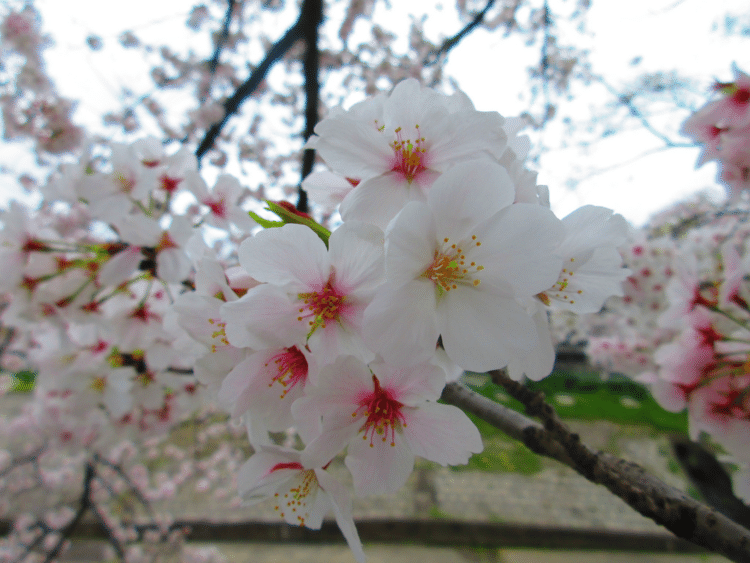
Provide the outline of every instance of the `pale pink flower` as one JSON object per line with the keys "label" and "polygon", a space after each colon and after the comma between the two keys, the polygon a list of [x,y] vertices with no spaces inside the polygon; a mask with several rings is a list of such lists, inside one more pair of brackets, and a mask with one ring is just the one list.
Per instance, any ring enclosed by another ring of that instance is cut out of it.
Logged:
{"label": "pale pink flower", "polygon": [[362,220],[384,228],[408,201],[425,201],[428,191],[439,175],[455,164],[469,159],[500,158],[505,150],[507,137],[503,129],[503,118],[495,112],[478,112],[463,93],[449,97],[422,86],[414,79],[407,79],[398,84],[390,95],[365,102],[347,112],[336,112],[315,127],[314,147],[337,175],[362,181],[342,201],[340,210],[343,220]]}
{"label": "pale pink flower", "polygon": [[292,403],[303,395],[313,357],[302,347],[293,346],[259,351],[251,354],[231,371],[224,380],[218,395],[219,400],[233,417],[239,417],[247,412],[252,424],[256,426],[260,423],[270,432],[280,432],[294,425],[291,410]]}
{"label": "pale pink flower", "polygon": [[436,403],[445,384],[445,371],[433,365],[423,364],[404,369],[378,363],[367,366],[355,358],[348,356],[321,370],[318,383],[302,398],[296,401],[292,408],[295,417],[310,430],[320,424],[320,433],[302,453],[302,461],[313,466],[326,463],[343,449],[347,448],[346,464],[353,476],[355,489],[360,495],[394,492],[405,483],[413,468],[415,455],[445,465],[466,464],[471,454],[482,451],[481,438],[476,428],[459,408]]}
{"label": "pale pink flower", "polygon": [[358,179],[353,179],[345,178],[328,171],[312,172],[302,181],[302,187],[308,194],[311,200],[328,211],[333,211],[360,182]]}
{"label": "pale pink flower", "polygon": [[562,236],[563,226],[550,210],[538,205],[514,203],[515,189],[503,167],[488,161],[476,161],[454,166],[439,178],[428,194],[427,203],[410,202],[392,222],[386,235],[386,282],[366,310],[363,330],[367,343],[389,363],[407,365],[429,360],[434,353],[439,335],[449,358],[464,369],[482,371],[503,367],[511,361],[517,351],[529,351],[537,345],[537,331],[531,317],[520,303],[552,285],[561,270],[561,259],[552,253]]}
{"label": "pale pink flower", "polygon": [[550,307],[570,310],[580,314],[598,312],[607,298],[613,295],[623,295],[622,283],[631,272],[622,266],[622,258],[617,248],[624,243],[627,233],[627,223],[621,215],[614,215],[611,209],[593,206],[584,206],[573,212],[562,220],[566,232],[555,253],[563,259],[563,268],[555,284],[549,289],[539,294],[539,298]]}
{"label": "pale pink flower", "polygon": [[227,324],[226,333],[230,343],[236,346],[260,349],[295,345],[308,348],[318,357],[330,363],[340,354],[354,354],[366,360],[372,357],[361,338],[360,329],[362,313],[382,279],[382,232],[376,227],[362,223],[345,223],[330,236],[328,251],[320,238],[308,227],[292,224],[263,231],[243,242],[239,250],[240,263],[253,278],[265,283],[249,290],[244,297],[223,307],[221,313]]}
{"label": "pale pink flower", "polygon": [[206,216],[206,222],[216,228],[228,230],[231,223],[241,230],[249,231],[255,224],[246,211],[242,210],[238,204],[245,191],[237,179],[227,174],[222,174],[217,180],[212,190],[208,190],[206,184],[201,180],[192,183],[190,188],[200,203],[208,208],[208,212]]}
{"label": "pale pink flower", "polygon": [[365,557],[359,537],[353,520],[351,499],[345,487],[326,472],[323,465],[307,465],[301,460],[299,452],[276,446],[260,446],[259,450],[241,467],[237,476],[237,485],[240,494],[246,504],[253,504],[271,498],[274,503],[274,508],[287,523],[306,527],[312,529],[320,529],[324,517],[332,508],[337,523],[358,563],[364,563]]}
{"label": "pale pink flower", "polygon": [[750,76],[743,72],[736,65],[733,67],[734,77],[734,81],[729,83],[717,83],[714,88],[725,96],[712,104],[712,112],[717,123],[734,128],[739,128],[750,125]]}

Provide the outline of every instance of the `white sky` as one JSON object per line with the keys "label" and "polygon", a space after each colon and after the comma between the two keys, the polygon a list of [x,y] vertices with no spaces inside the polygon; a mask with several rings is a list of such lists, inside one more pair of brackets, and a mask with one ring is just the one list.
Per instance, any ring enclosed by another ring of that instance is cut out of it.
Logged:
{"label": "white sky", "polygon": [[[614,86],[641,72],[674,69],[697,79],[706,92],[714,78],[731,79],[731,62],[750,70],[750,37],[727,38],[710,27],[722,21],[725,13],[746,13],[747,1],[730,0],[708,3],[703,0],[632,0],[626,2],[594,1],[587,18],[591,36],[587,38],[594,72],[604,74]],[[112,44],[124,29],[133,29],[144,40],[183,35],[189,0],[136,0],[103,2],[99,0],[36,0],[45,30],[55,38],[57,45],[47,51],[48,68],[62,94],[81,101],[76,117],[81,123],[95,123],[106,109],[115,108],[120,84],[131,84],[136,92],[148,89],[149,82],[143,74],[143,62],[123,50],[103,59],[100,53],[92,53],[83,42],[93,32]],[[584,203],[611,207],[636,224],[668,204],[703,187],[716,186],[714,165],[694,170],[698,149],[671,149],[638,159],[641,154],[660,145],[660,141],[644,130],[635,130],[608,138],[583,152],[576,149],[553,150],[543,155],[540,165],[539,182],[549,185],[554,209],[561,217]],[[509,117],[526,109],[520,93],[526,83],[526,66],[538,57],[538,49],[525,49],[520,41],[504,39],[501,32],[476,31],[451,52],[447,68],[480,110],[495,110]],[[434,0],[413,0],[407,3],[391,1],[394,10],[434,10],[427,24],[449,35],[458,31],[459,23],[449,17],[453,0],[444,0],[445,8],[435,12]],[[605,103],[599,91],[577,88],[571,105],[583,121],[592,105]],[[402,14],[389,13],[387,26],[405,37],[409,19]],[[295,12],[279,13],[274,23],[281,33],[297,16]],[[553,128],[543,133],[550,146],[563,134]],[[338,25],[338,13],[329,12],[330,26]],[[614,168],[583,180],[593,169]],[[634,69],[629,63],[637,55],[644,61]],[[565,188],[572,180],[578,182],[576,191]],[[189,36],[191,41],[201,41],[201,34]],[[201,52],[205,45],[194,45]]]}

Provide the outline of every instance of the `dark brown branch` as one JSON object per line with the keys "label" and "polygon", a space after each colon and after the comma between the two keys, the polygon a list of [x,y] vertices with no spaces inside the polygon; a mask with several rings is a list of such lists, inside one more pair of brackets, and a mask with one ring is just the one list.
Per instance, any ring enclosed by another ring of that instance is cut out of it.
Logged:
{"label": "dark brown branch", "polygon": [[720,513],[689,497],[681,491],[662,482],[648,473],[638,465],[605,453],[594,451],[580,441],[580,437],[569,430],[559,417],[553,407],[546,402],[543,393],[532,391],[520,383],[510,379],[503,370],[494,370],[489,373],[495,383],[501,386],[513,397],[525,405],[527,414],[539,418],[544,426],[544,431],[563,447],[572,461],[571,467],[592,482],[603,485],[640,513],[664,526],[677,536],[719,553],[739,563],[750,563],[750,531]]}
{"label": "dark brown branch", "polygon": [[60,538],[56,544],[46,557],[43,563],[49,563],[57,558],[63,546],[65,541],[72,533],[86,512],[91,506],[91,485],[95,475],[94,466],[90,463],[86,464],[83,486],[83,490],[80,501],[80,505],[76,513],[69,523],[60,531]]}
{"label": "dark brown branch", "polygon": [[211,60],[210,59],[208,67],[210,75],[213,76],[216,71],[221,53],[229,35],[229,28],[231,24],[231,19],[235,4],[235,0],[228,0],[228,5],[220,36],[218,37],[215,50]]}
{"label": "dark brown branch", "polygon": [[196,156],[199,161],[213,146],[230,117],[237,113],[243,102],[255,92],[272,66],[290,50],[296,42],[304,37],[304,21],[305,13],[303,9],[300,17],[271,48],[262,61],[253,71],[249,77],[224,104],[225,114],[221,121],[211,126],[196,150]]}
{"label": "dark brown branch", "polygon": [[439,48],[428,54],[423,61],[422,66],[431,66],[437,63],[442,55],[446,55],[452,49],[467,35],[483,22],[484,18],[495,2],[495,0],[488,0],[487,4],[480,12],[476,14],[472,21],[463,28],[456,34],[451,37],[446,39]]}
{"label": "dark brown branch", "polygon": [[458,383],[448,383],[444,389],[440,399],[471,413],[491,424],[509,436],[522,442],[530,449],[536,453],[550,457],[570,466],[574,463],[563,447],[548,434],[539,423],[514,410],[499,404],[476,393],[467,387]]}
{"label": "dark brown branch", "polygon": [[[303,68],[305,80],[305,123],[304,140],[306,141],[313,135],[315,126],[319,118],[318,112],[320,87],[319,82],[319,69],[320,55],[318,45],[318,30],[323,18],[323,7],[322,0],[305,0],[302,9],[302,14],[300,20],[304,22],[304,32],[306,48],[303,63]],[[301,180],[311,173],[314,165],[315,153],[314,149],[305,149],[303,153],[301,176]],[[309,212],[307,195],[300,185],[298,191],[297,209],[302,212]]]}

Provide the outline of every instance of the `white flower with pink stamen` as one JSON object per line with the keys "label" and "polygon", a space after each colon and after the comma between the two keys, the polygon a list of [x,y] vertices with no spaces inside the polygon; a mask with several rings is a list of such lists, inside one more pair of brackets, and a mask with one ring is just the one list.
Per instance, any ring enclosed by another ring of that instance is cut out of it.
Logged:
{"label": "white flower with pink stamen", "polygon": [[226,333],[233,346],[260,349],[288,346],[308,347],[323,363],[333,362],[340,354],[352,354],[369,361],[373,356],[361,338],[361,318],[364,310],[382,280],[382,232],[376,227],[362,223],[345,223],[330,236],[328,251],[322,240],[307,226],[291,224],[261,232],[243,242],[239,250],[240,263],[253,278],[265,283],[252,289],[241,299],[223,306],[221,313],[226,322]]}
{"label": "white flower with pink stamen", "polygon": [[332,508],[337,523],[358,563],[364,563],[365,557],[361,543],[353,521],[351,497],[345,487],[325,471],[328,461],[323,465],[309,465],[302,462],[299,452],[276,446],[260,446],[259,450],[240,468],[237,478],[237,485],[240,494],[246,504],[252,504],[273,498],[274,508],[287,523],[306,527],[312,529],[320,529],[324,517]]}
{"label": "white flower with pink stamen", "polygon": [[555,284],[538,296],[542,302],[554,309],[566,309],[580,314],[598,312],[607,298],[612,295],[623,295],[622,283],[631,272],[622,267],[622,258],[617,248],[625,242],[627,231],[627,223],[621,215],[617,215],[607,208],[588,205],[578,209],[562,219],[566,233],[556,252],[563,260],[563,268]]}
{"label": "white flower with pink stamen", "polygon": [[456,407],[436,403],[445,384],[445,371],[431,364],[422,364],[404,369],[378,363],[367,366],[355,358],[348,356],[321,370],[318,384],[292,406],[293,415],[308,429],[320,426],[320,434],[309,443],[301,458],[303,462],[312,466],[325,463],[347,447],[347,456],[345,462],[353,476],[355,489],[360,495],[394,492],[404,484],[412,471],[416,455],[443,465],[466,464],[471,454],[483,450],[479,432],[464,413]]}
{"label": "white flower with pink stamen", "polygon": [[294,425],[291,410],[292,403],[303,395],[313,357],[302,347],[293,346],[259,351],[251,354],[231,371],[224,380],[218,395],[219,400],[235,418],[247,413],[251,423],[257,430],[259,424],[266,430],[273,432],[281,432]]}
{"label": "white flower with pink stamen", "polygon": [[507,137],[503,127],[503,118],[497,112],[478,112],[464,94],[458,93],[450,97],[421,86],[414,78],[399,82],[389,97],[373,99],[372,108],[353,108],[348,112],[338,112],[317,124],[314,147],[334,172],[346,178],[359,179],[360,183],[342,201],[340,211],[344,220],[362,220],[384,228],[408,201],[424,201],[430,188],[439,175],[456,163],[478,158],[499,159],[506,149]]}

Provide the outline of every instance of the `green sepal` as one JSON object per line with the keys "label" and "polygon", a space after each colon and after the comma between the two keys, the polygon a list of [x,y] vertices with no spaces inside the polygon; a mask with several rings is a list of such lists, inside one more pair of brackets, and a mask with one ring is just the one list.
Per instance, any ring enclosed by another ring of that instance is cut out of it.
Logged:
{"label": "green sepal", "polygon": [[257,214],[252,211],[248,211],[249,216],[258,223],[261,227],[266,228],[282,227],[285,223],[281,221],[274,221],[262,218]]}
{"label": "green sepal", "polygon": [[265,228],[269,228],[280,227],[286,224],[300,224],[306,226],[315,232],[327,247],[331,232],[311,218],[305,217],[298,214],[273,201],[266,200],[267,205],[266,209],[277,215],[282,221],[271,221],[260,217],[253,212],[249,212],[250,216],[260,225]]}

